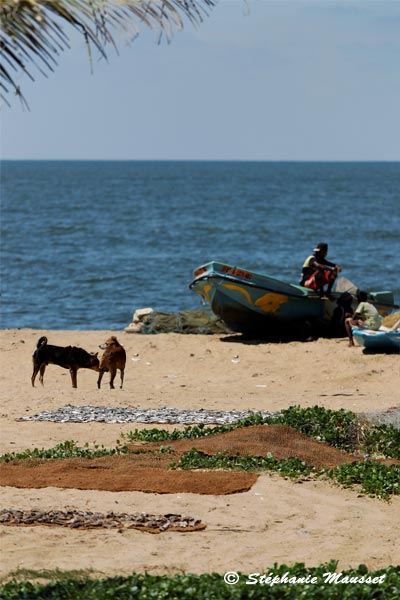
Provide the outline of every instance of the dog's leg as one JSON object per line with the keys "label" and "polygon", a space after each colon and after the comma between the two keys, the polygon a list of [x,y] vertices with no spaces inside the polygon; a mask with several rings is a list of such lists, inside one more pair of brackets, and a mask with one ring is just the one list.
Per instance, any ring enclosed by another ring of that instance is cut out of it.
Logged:
{"label": "dog's leg", "polygon": [[43,382],[44,375],[46,368],[46,364],[42,364],[40,367],[40,373],[39,380],[42,385],[44,385],[44,380]]}
{"label": "dog's leg", "polygon": [[35,385],[35,380],[40,368],[41,367],[34,363],[33,373],[31,379],[32,387],[36,386]]}
{"label": "dog's leg", "polygon": [[124,374],[124,369],[122,369],[124,368],[120,369],[120,377],[121,381],[120,388],[121,389],[123,388]]}
{"label": "dog's leg", "polygon": [[114,380],[116,375],[117,369],[113,367],[109,369],[110,373],[110,389],[115,389],[114,386]]}
{"label": "dog's leg", "polygon": [[101,387],[101,383],[104,373],[105,372],[100,370],[99,375],[97,382],[98,389],[102,388]]}
{"label": "dog's leg", "polygon": [[70,370],[71,378],[72,382],[72,386],[73,388],[77,388],[77,368],[75,367],[71,367]]}

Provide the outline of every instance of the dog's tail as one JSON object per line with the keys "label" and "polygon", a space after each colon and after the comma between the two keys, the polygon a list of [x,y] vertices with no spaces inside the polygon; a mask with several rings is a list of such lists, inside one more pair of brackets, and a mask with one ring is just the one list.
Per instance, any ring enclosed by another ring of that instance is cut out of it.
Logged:
{"label": "dog's tail", "polygon": [[37,344],[36,348],[38,349],[43,346],[47,344],[48,340],[46,336],[41,336],[43,337],[40,337],[37,343]]}

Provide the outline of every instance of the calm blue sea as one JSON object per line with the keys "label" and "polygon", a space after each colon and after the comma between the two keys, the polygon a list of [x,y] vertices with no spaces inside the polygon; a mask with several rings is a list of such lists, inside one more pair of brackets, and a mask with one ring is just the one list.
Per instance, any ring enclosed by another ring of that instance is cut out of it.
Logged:
{"label": "calm blue sea", "polygon": [[342,274],[362,289],[395,289],[396,301],[400,300],[399,238],[400,226],[400,163],[328,163],[272,162],[6,161],[1,164],[2,227],[1,246],[2,294],[1,327],[22,327],[64,329],[118,329],[129,325],[134,309],[149,306],[159,311],[171,312],[200,308],[200,299],[188,289],[193,270],[202,263],[217,259],[297,284],[303,261],[319,241],[329,242],[329,258],[343,265]]}

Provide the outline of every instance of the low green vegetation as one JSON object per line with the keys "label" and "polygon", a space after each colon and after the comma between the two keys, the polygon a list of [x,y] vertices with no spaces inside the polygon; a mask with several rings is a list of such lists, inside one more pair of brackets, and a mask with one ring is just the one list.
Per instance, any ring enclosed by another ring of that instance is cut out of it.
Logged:
{"label": "low green vegetation", "polygon": [[[185,426],[183,430],[177,429],[170,431],[163,429],[156,428],[139,430],[137,429],[121,436],[129,442],[156,442],[171,441],[181,439],[195,439],[226,432],[234,429],[239,426],[244,426],[242,420],[235,425],[207,426],[203,424]],[[261,417],[259,422],[265,423]],[[254,415],[254,417],[258,417],[258,415]]]}
{"label": "low green vegetation", "polygon": [[366,454],[383,456],[400,460],[400,430],[391,425],[381,424],[372,424],[354,413],[344,409],[336,411],[317,406],[306,408],[302,408],[298,406],[293,406],[281,411],[281,415],[273,422],[283,423],[319,441],[325,442],[337,448],[350,452],[359,451]]}
{"label": "low green vegetation", "polygon": [[83,447],[79,447],[75,441],[68,440],[56,445],[55,447],[47,449],[27,449],[22,452],[13,452],[0,455],[0,462],[9,462],[13,460],[36,459],[55,459],[81,457],[82,458],[95,458],[103,456],[108,456],[120,454],[127,454],[130,450],[125,446],[121,445],[118,439],[116,448],[106,448],[102,445],[95,444],[91,449],[87,443]]}
{"label": "low green vegetation", "polygon": [[215,573],[198,575],[186,574],[171,576],[158,576],[147,574],[133,574],[127,577],[116,577],[104,579],[83,579],[80,575],[76,577],[72,574],[62,578],[58,577],[46,584],[13,579],[0,588],[0,599],[8,600],[134,600],[260,600],[268,597],[271,600],[322,600],[369,600],[373,598],[381,600],[398,600],[400,589],[400,567],[393,566],[370,572],[364,564],[357,568],[341,572],[337,570],[337,561],[332,562],[308,569],[301,563],[290,566],[276,564],[260,573],[247,574],[237,573],[238,582],[234,584],[226,583],[222,574]]}
{"label": "low green vegetation", "polygon": [[336,411],[317,406],[306,408],[293,406],[283,410],[277,417],[263,418],[260,414],[254,413],[232,425],[226,425],[211,427],[202,425],[188,426],[181,430],[168,431],[156,428],[143,430],[135,430],[124,436],[127,442],[141,441],[146,442],[161,442],[179,439],[194,439],[226,432],[241,427],[262,424],[285,424],[316,440],[325,442],[339,449],[351,452],[359,452],[370,455],[383,456],[400,460],[400,431],[393,426],[384,424],[372,425],[354,413],[343,409]]}
{"label": "low green vegetation", "polygon": [[251,471],[255,472],[272,470],[279,472],[282,476],[296,479],[303,476],[307,476],[311,474],[312,468],[298,458],[291,458],[280,460],[273,457],[271,453],[264,457],[258,457],[245,455],[229,456],[224,452],[219,452],[214,455],[207,455],[194,448],[185,453],[177,463],[171,463],[171,468],[180,468],[186,470],[190,470],[202,468],[209,469],[216,469],[242,471]]}
{"label": "low green vegetation", "polygon": [[172,468],[190,469],[217,469],[241,471],[253,471],[257,472],[268,471],[278,472],[281,476],[296,479],[309,476],[330,478],[346,487],[357,485],[361,486],[360,492],[386,500],[392,495],[400,494],[400,465],[384,465],[374,461],[355,462],[350,464],[343,464],[330,469],[326,468],[319,469],[296,458],[292,458],[281,460],[275,459],[270,453],[265,457],[243,456],[228,456],[224,451],[213,455],[207,455],[194,448],[185,453],[177,463],[172,463]]}
{"label": "low green vegetation", "polygon": [[361,485],[361,491],[371,496],[375,496],[387,500],[392,495],[400,495],[400,466],[396,465],[387,465],[381,464],[375,461],[366,461],[357,463],[339,465],[331,469],[323,469],[318,475],[325,475],[346,487],[351,487],[355,485]]}
{"label": "low green vegetation", "polygon": [[379,454],[400,460],[400,430],[391,425],[382,424],[373,427],[372,429],[368,431],[363,442],[362,446],[365,451],[370,454]]}

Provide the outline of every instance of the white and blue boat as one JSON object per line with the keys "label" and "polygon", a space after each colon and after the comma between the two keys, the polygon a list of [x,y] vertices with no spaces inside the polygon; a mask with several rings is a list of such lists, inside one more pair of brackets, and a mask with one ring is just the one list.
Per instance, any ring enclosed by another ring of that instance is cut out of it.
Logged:
{"label": "white and blue boat", "polygon": [[360,346],[362,346],[366,349],[372,351],[396,351],[400,352],[400,331],[398,330],[390,331],[381,329],[377,331],[366,329],[360,329],[353,326],[352,331],[354,341]]}

